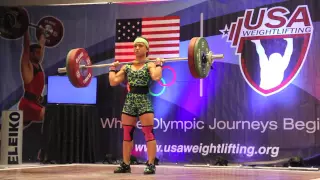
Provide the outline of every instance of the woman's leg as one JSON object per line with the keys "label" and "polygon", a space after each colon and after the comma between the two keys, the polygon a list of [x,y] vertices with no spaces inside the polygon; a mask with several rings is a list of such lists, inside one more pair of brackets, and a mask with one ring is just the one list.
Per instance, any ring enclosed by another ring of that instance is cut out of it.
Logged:
{"label": "woman's leg", "polygon": [[154,162],[156,154],[156,141],[155,136],[153,131],[154,123],[154,116],[153,112],[149,112],[151,111],[141,114],[140,116],[140,120],[142,125],[142,130],[144,134],[146,143],[147,144],[148,162],[146,167],[144,170],[144,174],[155,174],[156,170],[156,168]]}
{"label": "woman's leg", "polygon": [[123,151],[122,149],[123,155],[123,161],[120,165],[115,171],[114,169],[114,173],[129,173],[131,172],[130,163],[130,159],[131,153],[133,146],[133,133],[135,129],[136,123],[136,117],[128,115],[124,113],[123,113],[121,117],[122,121],[123,135]]}
{"label": "woman's leg", "polygon": [[156,141],[153,130],[154,124],[154,114],[152,113],[146,113],[140,116],[140,120],[142,125],[142,130],[144,134],[147,146],[148,159],[148,163],[150,164],[154,164],[154,162],[156,154]]}
{"label": "woman's leg", "polygon": [[133,146],[133,133],[135,129],[136,123],[136,117],[131,116],[124,114],[123,113],[121,118],[122,120],[123,136],[123,162],[128,165],[130,164],[130,158]]}
{"label": "woman's leg", "polygon": [[139,118],[141,122],[142,126],[142,131],[143,131],[147,147],[148,158],[148,162],[147,166],[144,171],[144,174],[154,174],[156,170],[154,163],[155,158],[156,154],[156,141],[153,129],[154,125],[154,111],[151,100],[148,95],[142,95],[139,99],[140,101],[137,107],[138,109]]}

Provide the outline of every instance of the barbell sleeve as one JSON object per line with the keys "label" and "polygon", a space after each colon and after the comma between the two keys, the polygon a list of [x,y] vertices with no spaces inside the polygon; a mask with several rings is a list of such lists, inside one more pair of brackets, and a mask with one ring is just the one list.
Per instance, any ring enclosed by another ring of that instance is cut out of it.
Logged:
{"label": "barbell sleeve", "polygon": [[66,71],[67,73],[66,68],[58,68],[58,73],[66,73]]}
{"label": "barbell sleeve", "polygon": [[33,24],[29,24],[30,27],[39,28],[37,25]]}
{"label": "barbell sleeve", "polygon": [[212,59],[223,59],[224,58],[224,54],[215,54],[217,55],[212,55]]}

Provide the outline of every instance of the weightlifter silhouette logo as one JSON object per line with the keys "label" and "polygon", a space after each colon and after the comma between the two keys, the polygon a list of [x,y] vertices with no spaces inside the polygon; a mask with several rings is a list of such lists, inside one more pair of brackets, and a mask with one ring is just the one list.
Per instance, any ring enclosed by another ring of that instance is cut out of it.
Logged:
{"label": "weightlifter silhouette logo", "polygon": [[227,42],[231,42],[230,46],[236,48],[236,53],[239,57],[239,62],[241,71],[244,78],[250,87],[258,93],[264,96],[268,96],[279,92],[286,88],[296,77],[304,64],[310,45],[313,32],[313,25],[307,5],[296,6],[296,9],[291,13],[287,8],[283,7],[262,8],[257,12],[253,9],[246,10],[243,17],[238,17],[237,22],[233,22],[230,26],[226,25],[224,29],[219,31],[223,34],[222,38],[227,37]]}

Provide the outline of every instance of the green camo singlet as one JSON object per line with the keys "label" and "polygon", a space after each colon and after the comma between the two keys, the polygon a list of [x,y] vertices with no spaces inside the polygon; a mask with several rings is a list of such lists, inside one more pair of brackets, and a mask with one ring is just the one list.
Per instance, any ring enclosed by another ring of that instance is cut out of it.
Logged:
{"label": "green camo singlet", "polygon": [[[126,95],[126,99],[123,108],[122,113],[132,116],[141,116],[142,114],[149,113],[153,113],[153,108],[151,100],[148,94],[143,94],[129,93]],[[148,66],[147,62],[138,70],[132,70],[131,68],[132,64],[127,64],[125,68],[125,71],[127,76],[128,84],[132,87],[142,87],[140,86],[148,87],[149,83],[152,79],[149,73]]]}
{"label": "green camo singlet", "polygon": [[131,68],[132,64],[127,64],[125,70],[125,71],[127,75],[127,79],[130,86],[148,86],[150,81],[151,81],[151,77],[149,73],[148,66],[148,65],[146,62],[143,67],[142,67],[138,70],[132,70]]}

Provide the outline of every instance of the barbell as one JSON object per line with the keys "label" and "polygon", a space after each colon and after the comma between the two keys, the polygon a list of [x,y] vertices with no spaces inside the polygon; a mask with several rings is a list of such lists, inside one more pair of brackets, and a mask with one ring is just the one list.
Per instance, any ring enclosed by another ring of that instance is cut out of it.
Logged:
{"label": "barbell", "polygon": [[36,36],[39,42],[40,37],[42,33],[40,30],[41,28],[44,32],[45,38],[46,39],[45,46],[48,47],[53,47],[57,45],[62,40],[64,33],[64,28],[62,22],[58,19],[52,16],[48,16],[41,18],[37,24],[32,24],[29,20],[29,16],[27,10],[21,7],[0,7],[0,37],[9,40],[15,40],[21,38],[28,29],[29,27],[36,28]]}
{"label": "barbell", "polygon": [[[215,59],[220,59],[224,58],[224,54],[213,54],[210,50],[207,42],[205,38],[201,37],[193,37],[190,41],[188,47],[188,57],[164,58],[164,62],[175,62],[187,60],[190,73],[195,78],[200,78],[198,79],[206,78],[209,74],[211,66]],[[68,78],[72,85],[78,88],[87,87],[90,83],[93,76],[92,73],[92,68],[101,68],[105,67],[112,66],[113,63],[96,65],[92,65],[90,58],[87,52],[84,48],[77,48],[69,51],[66,60],[66,67],[58,68],[58,73],[67,73]],[[137,63],[137,61],[132,61],[130,62],[119,62],[122,64]],[[147,62],[154,62],[156,59],[148,59]]]}

